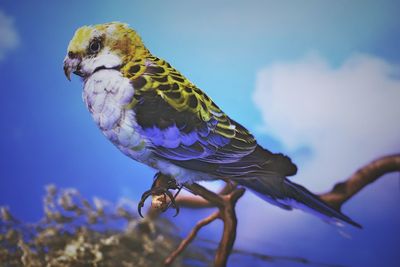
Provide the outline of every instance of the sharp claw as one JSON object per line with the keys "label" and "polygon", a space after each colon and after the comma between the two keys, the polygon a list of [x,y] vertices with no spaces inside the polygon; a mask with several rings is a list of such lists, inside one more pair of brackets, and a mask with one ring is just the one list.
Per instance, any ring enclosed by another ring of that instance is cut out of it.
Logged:
{"label": "sharp claw", "polygon": [[149,191],[144,192],[139,203],[138,204],[138,212],[141,217],[144,218],[144,217],[141,212],[142,207],[143,207],[146,200],[151,194],[151,190],[147,190]]}
{"label": "sharp claw", "polygon": [[176,204],[175,199],[175,198],[170,191],[166,191],[165,193],[167,194],[170,199],[171,204],[174,209],[175,207],[176,212],[174,216],[172,217],[176,217],[179,213],[179,206]]}
{"label": "sharp claw", "polygon": [[180,208],[179,210],[179,206],[175,206],[176,213],[175,214],[173,217],[175,217],[179,214]]}
{"label": "sharp claw", "polygon": [[176,184],[176,187],[178,190],[174,196],[173,199],[174,208],[176,209],[176,212],[174,216],[172,217],[176,217],[178,215],[180,210],[179,205],[176,204],[175,200],[177,196],[180,192],[183,186],[179,187]]}
{"label": "sharp claw", "polygon": [[144,217],[141,212],[141,208],[144,206],[139,204],[138,207],[138,212],[140,216],[140,217],[144,218]]}
{"label": "sharp claw", "polygon": [[170,191],[165,191],[165,194],[168,196],[173,207],[177,206],[176,205],[174,198],[174,197]]}
{"label": "sharp claw", "polygon": [[[179,207],[176,202],[175,198],[178,194],[182,188],[182,186],[178,186],[175,180],[174,180],[167,176],[160,174],[162,173],[157,173],[154,178],[154,181],[150,190],[146,191],[142,196],[141,200],[138,204],[138,211],[139,215],[143,218],[143,216],[141,212],[141,210],[147,198],[151,195],[155,196],[156,195],[160,195],[162,194],[165,198],[166,200],[167,196],[170,200],[170,203],[161,211],[165,212],[171,205],[176,211],[176,212],[174,216],[175,218],[179,213]],[[176,192],[175,196],[168,190],[170,189],[178,189],[177,194]],[[168,179],[170,180],[165,180]]]}

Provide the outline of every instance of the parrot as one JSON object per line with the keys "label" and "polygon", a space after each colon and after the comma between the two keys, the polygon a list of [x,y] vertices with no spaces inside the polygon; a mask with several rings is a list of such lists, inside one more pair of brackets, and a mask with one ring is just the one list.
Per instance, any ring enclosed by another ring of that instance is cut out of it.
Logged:
{"label": "parrot", "polygon": [[77,29],[69,43],[63,66],[66,77],[70,80],[72,73],[80,77],[83,83],[83,100],[93,119],[103,134],[125,155],[156,170],[158,175],[169,176],[171,181],[165,184],[165,190],[176,189],[195,182],[221,180],[230,181],[249,189],[266,201],[286,210],[297,208],[317,215],[327,222],[339,225],[345,223],[361,228],[361,226],[340,211],[331,207],[304,187],[291,181],[287,177],[296,175],[297,167],[288,156],[281,153],[274,153],[262,147],[247,129],[224,113],[210,97],[166,61],[153,55],[144,44],[139,34],[126,23],[111,22],[102,24],[83,26]]}

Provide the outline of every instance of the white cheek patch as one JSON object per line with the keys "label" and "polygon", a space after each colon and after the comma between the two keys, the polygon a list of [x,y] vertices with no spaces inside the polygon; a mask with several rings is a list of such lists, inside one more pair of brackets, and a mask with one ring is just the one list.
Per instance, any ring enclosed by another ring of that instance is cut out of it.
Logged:
{"label": "white cheek patch", "polygon": [[81,63],[81,71],[86,74],[88,75],[92,74],[94,70],[99,67],[112,68],[116,67],[122,64],[122,61],[120,57],[111,52],[108,48],[104,48],[96,57],[91,58],[83,59]]}

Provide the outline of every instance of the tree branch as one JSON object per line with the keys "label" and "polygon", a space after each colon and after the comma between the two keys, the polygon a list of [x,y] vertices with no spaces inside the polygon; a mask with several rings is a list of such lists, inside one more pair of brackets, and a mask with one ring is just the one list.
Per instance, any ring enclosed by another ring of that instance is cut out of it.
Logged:
{"label": "tree branch", "polygon": [[[236,236],[237,220],[235,210],[235,206],[238,200],[246,191],[242,188],[238,188],[236,184],[233,184],[226,180],[227,184],[219,193],[212,192],[200,185],[196,184],[186,184],[185,187],[196,196],[194,197],[177,197],[177,204],[190,208],[218,207],[218,211],[215,212],[208,217],[198,222],[187,237],[182,241],[176,250],[171,253],[169,257],[164,261],[165,265],[170,265],[194,239],[200,229],[217,219],[221,219],[224,225],[223,232],[215,257],[214,266],[219,267],[226,266],[228,258],[232,250]],[[324,194],[319,195],[320,198],[335,209],[340,210],[341,206],[348,200],[369,184],[374,182],[383,175],[391,172],[400,171],[400,154],[380,158],[368,164],[361,168],[346,180],[335,185],[331,191]]]}
{"label": "tree branch", "polygon": [[226,266],[228,258],[231,252],[236,238],[237,220],[235,209],[236,204],[239,198],[243,195],[245,191],[243,188],[239,188],[234,190],[234,191],[223,198],[225,204],[220,210],[222,219],[224,223],[223,235],[217,251],[215,259],[214,266],[221,267]]}
{"label": "tree branch", "polygon": [[[199,196],[183,196],[179,195],[176,199],[177,204],[182,207],[197,209],[201,208],[205,208],[216,207],[212,203]],[[232,183],[227,182],[223,188],[216,194],[219,195],[224,195],[228,194],[233,191],[236,187],[236,185]]]}
{"label": "tree branch", "polygon": [[355,195],[362,189],[369,184],[374,182],[383,175],[391,172],[400,171],[400,154],[395,155],[391,155],[379,158],[364,166],[358,170],[351,176],[343,182],[337,183],[330,192],[325,193],[320,195],[320,198],[335,209],[340,210],[342,205],[348,200]]}
{"label": "tree branch", "polygon": [[[197,223],[188,236],[183,240],[175,251],[171,253],[169,257],[164,261],[165,265],[170,265],[173,261],[187,246],[195,237],[198,231],[203,227],[218,218],[223,221],[223,234],[216,253],[214,264],[214,266],[219,267],[226,266],[228,258],[233,248],[234,242],[236,237],[237,221],[235,210],[235,206],[238,200],[244,193],[245,189],[236,187],[236,185],[228,185],[222,190],[220,195],[211,191],[200,185],[194,183],[192,184],[186,184],[185,187],[195,195],[200,195],[206,200],[202,203],[201,207],[209,206],[218,208],[219,210],[213,213],[213,214]],[[193,203],[199,204],[198,199],[191,199],[185,198],[192,207]]]}
{"label": "tree branch", "polygon": [[174,261],[176,257],[180,255],[184,250],[193,240],[196,236],[199,230],[205,226],[209,224],[215,220],[220,216],[220,212],[216,211],[209,216],[202,220],[198,222],[189,234],[180,244],[176,250],[174,251],[165,259],[164,263],[167,267],[168,266]]}

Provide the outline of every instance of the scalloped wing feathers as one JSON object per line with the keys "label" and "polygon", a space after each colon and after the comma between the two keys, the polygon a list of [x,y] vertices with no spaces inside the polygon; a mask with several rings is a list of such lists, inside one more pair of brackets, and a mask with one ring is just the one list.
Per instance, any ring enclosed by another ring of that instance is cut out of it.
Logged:
{"label": "scalloped wing feathers", "polygon": [[260,147],[256,142],[253,136],[242,126],[228,117],[210,98],[165,61],[152,56],[144,59],[131,62],[126,65],[122,71],[124,75],[130,79],[135,89],[135,98],[128,106],[135,110],[137,122],[143,130],[143,134],[151,141],[154,153],[159,157],[170,161],[179,166],[190,169],[207,173],[217,177],[245,178],[251,175],[264,176],[268,173],[280,177],[296,174],[296,167],[289,158],[279,154],[274,154]]}

